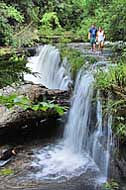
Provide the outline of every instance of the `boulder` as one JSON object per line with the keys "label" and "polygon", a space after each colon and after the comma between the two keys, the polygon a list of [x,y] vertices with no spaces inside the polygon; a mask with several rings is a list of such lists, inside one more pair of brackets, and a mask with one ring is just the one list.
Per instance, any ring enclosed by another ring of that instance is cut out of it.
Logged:
{"label": "boulder", "polygon": [[[53,121],[54,122],[61,117],[55,110],[56,109],[48,109],[45,111],[35,111],[29,108],[30,109],[25,110],[22,108],[18,106],[14,106],[13,108],[9,109],[1,105],[0,110],[0,118],[1,116],[0,123],[0,136],[4,137],[6,133],[5,134],[5,130],[10,132],[11,131],[18,130],[23,130],[29,128],[34,128],[40,126],[38,127],[42,126],[41,127],[49,122],[53,125]],[[14,93],[18,94],[16,95],[21,95],[28,96],[31,101],[36,103],[40,101],[42,102],[45,101],[50,101],[61,106],[68,106],[69,108],[70,102],[70,92],[66,91],[58,90],[51,90],[41,85],[38,85],[30,83],[26,83],[16,87],[7,87],[0,90],[1,95],[10,95]]]}

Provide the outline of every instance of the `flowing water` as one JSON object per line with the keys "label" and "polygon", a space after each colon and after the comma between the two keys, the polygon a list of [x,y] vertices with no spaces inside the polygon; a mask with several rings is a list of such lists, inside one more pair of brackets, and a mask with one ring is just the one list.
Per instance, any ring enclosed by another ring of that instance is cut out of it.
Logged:
{"label": "flowing water", "polygon": [[[91,172],[95,171],[99,177],[96,180],[101,183],[106,181],[108,173],[108,167],[109,163],[110,151],[112,143],[112,130],[111,132],[112,117],[109,113],[104,120],[102,109],[102,101],[100,97],[100,92],[97,92],[96,99],[96,119],[97,121],[93,126],[91,121],[92,117],[92,109],[93,105],[92,101],[94,93],[93,85],[94,81],[94,67],[91,67],[85,71],[82,69],[78,74],[75,85],[73,96],[71,102],[71,107],[69,113],[68,120],[66,124],[63,139],[58,141],[54,144],[48,145],[40,149],[34,149],[35,160],[32,164],[32,167],[37,168],[35,173],[29,176],[37,179],[50,180],[63,180],[72,178],[75,176],[79,176],[82,174],[86,174],[90,168]],[[65,67],[62,66],[67,64],[67,62],[60,64],[60,58],[58,50],[51,46],[44,46],[41,51],[38,57],[36,69],[34,69],[34,72],[39,72],[41,74],[40,78],[34,78],[36,83],[40,82],[50,88],[68,89],[68,85],[71,80],[69,76],[69,72],[66,72]]]}
{"label": "flowing water", "polygon": [[25,75],[24,78],[25,80],[30,81],[37,84],[42,84],[51,89],[57,89],[66,90],[68,89],[70,84],[72,83],[70,75],[70,68],[66,58],[61,62],[59,50],[56,48],[50,45],[45,45],[40,48],[39,49],[39,54],[33,57],[29,58],[29,62],[27,65],[32,71],[35,75],[34,76],[29,74]]}
{"label": "flowing water", "polygon": [[98,90],[97,97],[97,111],[96,109],[97,117],[97,127],[94,132],[91,136],[91,140],[92,148],[90,152],[91,156],[97,165],[99,166],[102,176],[106,182],[108,176],[108,172],[109,160],[112,143],[112,132],[111,128],[112,122],[112,116],[110,113],[106,115],[106,116],[103,120],[102,105],[102,101],[100,97],[99,91]]}
{"label": "flowing water", "polygon": [[87,71],[88,72],[83,73],[83,71],[80,71],[80,72],[78,75],[76,82],[75,89],[73,97],[73,102],[72,106],[70,110],[69,118],[67,124],[65,128],[65,135],[64,133],[65,142],[66,146],[70,147],[71,150],[73,150],[73,152],[80,154],[84,151],[87,150],[87,146],[89,134],[90,118],[91,102],[93,94],[93,82],[94,80],[93,75],[92,73]]}

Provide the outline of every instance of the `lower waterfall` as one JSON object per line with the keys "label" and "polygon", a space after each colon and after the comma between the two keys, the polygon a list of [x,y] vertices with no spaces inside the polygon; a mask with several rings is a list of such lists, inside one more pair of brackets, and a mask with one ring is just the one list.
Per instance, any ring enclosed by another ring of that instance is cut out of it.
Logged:
{"label": "lower waterfall", "polygon": [[36,178],[49,179],[61,179],[68,178],[68,179],[86,172],[89,168],[97,172],[98,172],[103,182],[107,179],[109,159],[110,151],[112,143],[112,129],[111,131],[112,118],[111,114],[107,115],[106,123],[104,121],[102,111],[102,102],[100,98],[100,93],[98,92],[96,96],[96,119],[97,121],[95,125],[96,126],[92,126],[91,121],[92,109],[91,109],[93,105],[92,102],[94,90],[93,89],[94,78],[93,73],[93,68],[86,71],[81,70],[78,74],[73,95],[71,102],[71,108],[69,112],[68,120],[65,129],[63,139],[58,141],[55,145],[52,144],[42,148],[42,149],[35,151],[36,160],[32,164],[33,167],[38,167],[40,171],[35,174]]}

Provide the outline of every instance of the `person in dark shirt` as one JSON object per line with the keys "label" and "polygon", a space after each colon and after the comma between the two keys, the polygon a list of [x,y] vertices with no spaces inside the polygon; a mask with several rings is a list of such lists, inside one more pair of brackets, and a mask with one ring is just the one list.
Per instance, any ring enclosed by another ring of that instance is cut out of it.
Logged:
{"label": "person in dark shirt", "polygon": [[88,38],[90,40],[92,51],[95,52],[96,50],[96,39],[97,33],[97,29],[95,25],[96,24],[92,24],[91,28],[89,29]]}

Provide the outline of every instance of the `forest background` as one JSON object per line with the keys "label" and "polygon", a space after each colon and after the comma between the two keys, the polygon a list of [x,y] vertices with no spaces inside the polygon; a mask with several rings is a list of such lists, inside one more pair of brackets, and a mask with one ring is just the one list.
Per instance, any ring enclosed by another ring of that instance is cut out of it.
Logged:
{"label": "forest background", "polygon": [[16,47],[24,46],[28,45],[32,45],[36,42],[43,42],[50,38],[57,37],[57,35],[60,39],[60,41],[64,41],[65,36],[71,40],[80,41],[87,41],[87,35],[90,25],[95,22],[97,26],[101,26],[104,28],[106,35],[106,39],[110,41],[117,41],[121,40],[126,41],[126,1],[122,0],[118,1],[119,0],[20,0],[4,0],[0,2],[0,46],[6,46],[10,45]]}

